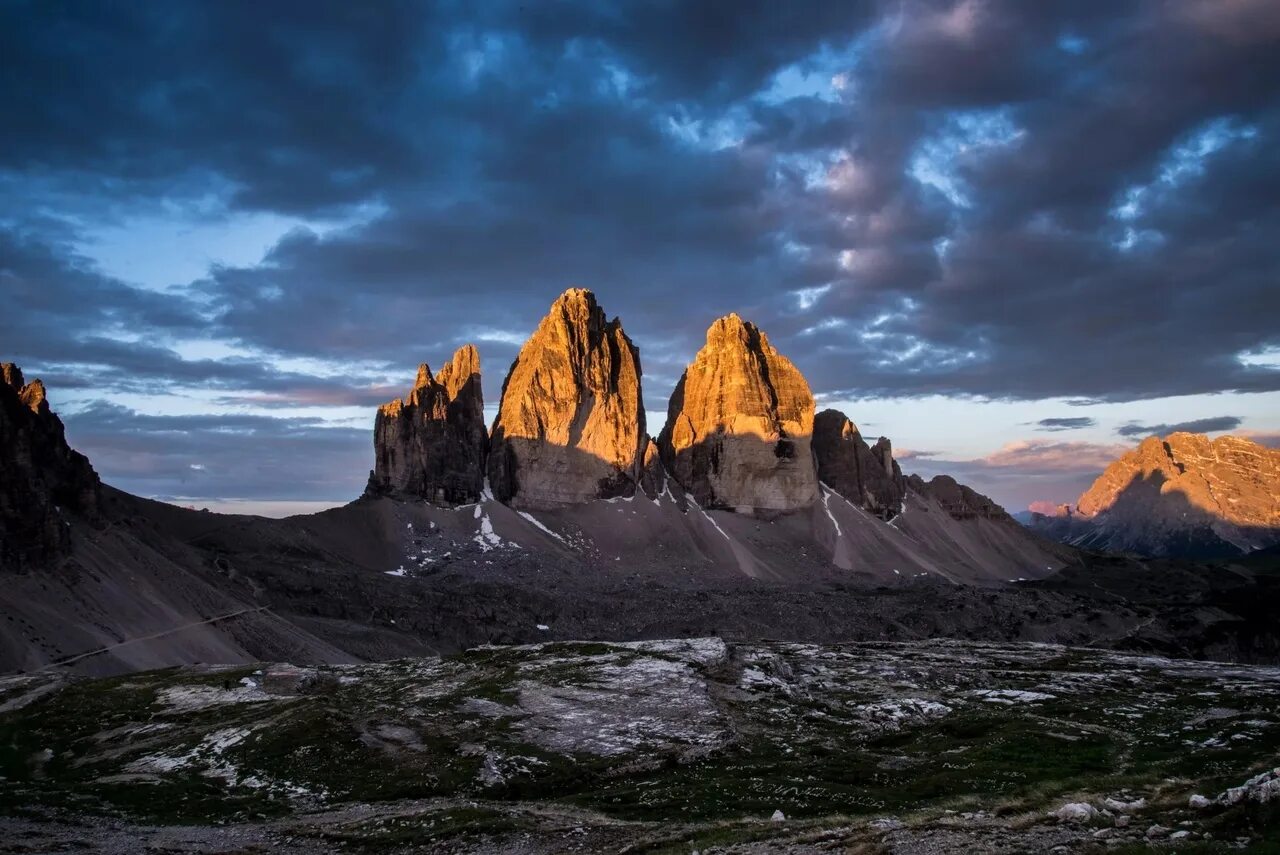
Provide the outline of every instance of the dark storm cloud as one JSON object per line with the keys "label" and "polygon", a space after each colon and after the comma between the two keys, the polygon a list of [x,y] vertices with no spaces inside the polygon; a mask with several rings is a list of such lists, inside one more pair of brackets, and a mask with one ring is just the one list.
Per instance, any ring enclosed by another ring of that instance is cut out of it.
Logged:
{"label": "dark storm cloud", "polygon": [[212,359],[186,359],[171,348],[153,342],[206,335],[211,321],[202,303],[177,295],[140,289],[101,274],[71,246],[19,231],[0,228],[0,276],[6,305],[0,317],[0,357],[24,366],[30,376],[41,378],[57,397],[66,390],[110,389],[123,392],[154,393],[180,386],[244,392],[241,398],[262,405],[349,404],[373,406],[402,391],[378,382],[378,377],[352,372],[338,378],[318,377],[300,372],[279,370],[259,356],[245,355]]}
{"label": "dark storm cloud", "polygon": [[[9,312],[0,318],[0,346],[73,385],[114,390],[213,388],[232,404],[369,403],[389,396],[370,363],[408,381],[419,360],[437,366],[464,340],[480,345],[491,403],[521,340],[564,287],[590,286],[642,348],[649,409],[659,410],[713,318],[732,310],[758,322],[825,398],[942,394],[994,398],[1118,401],[1229,390],[1280,390],[1280,369],[1239,355],[1278,348],[1280,195],[1280,13],[1266,0],[1105,3],[952,0],[852,3],[551,4],[281,3],[231,3],[5,4],[0,13],[0,203],[0,275]],[[109,279],[72,248],[84,224],[138,209],[273,212],[309,221],[345,216],[350,225],[320,234],[302,228],[281,239],[258,265],[216,266],[191,286],[159,294]],[[207,337],[234,345],[234,359],[183,359],[178,343]],[[280,356],[358,367],[338,378],[276,368]],[[1045,419],[1042,429],[1070,429],[1078,419]]]}
{"label": "dark storm cloud", "polygon": [[1118,428],[1115,433],[1127,437],[1164,436],[1177,432],[1205,433],[1236,430],[1242,423],[1242,418],[1230,416],[1221,416],[1192,420],[1178,423],[1146,425],[1134,422],[1130,422]]}
{"label": "dark storm cloud", "polygon": [[168,495],[219,497],[253,496],[274,499],[349,500],[359,496],[372,456],[369,430],[332,427],[317,419],[280,418],[246,415],[149,416],[101,400],[86,408],[63,416],[71,445],[89,456],[104,482],[143,496]]}
{"label": "dark storm cloud", "polygon": [[1036,423],[1039,430],[1052,432],[1088,428],[1096,425],[1096,420],[1089,417],[1059,417],[1042,419]]}

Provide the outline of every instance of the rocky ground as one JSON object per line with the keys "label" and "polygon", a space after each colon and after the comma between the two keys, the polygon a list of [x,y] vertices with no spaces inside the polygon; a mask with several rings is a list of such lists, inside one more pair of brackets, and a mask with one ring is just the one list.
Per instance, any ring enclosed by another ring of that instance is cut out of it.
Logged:
{"label": "rocky ground", "polygon": [[458,852],[1132,852],[1173,846],[1189,851],[1273,851],[1280,829],[1280,670],[1041,645],[938,642],[849,644],[735,643],[705,638],[625,643],[555,643],[475,649],[453,657],[305,669],[283,665],[179,668],[93,681],[46,673],[6,678],[0,687],[0,852],[251,852],[421,851]]}

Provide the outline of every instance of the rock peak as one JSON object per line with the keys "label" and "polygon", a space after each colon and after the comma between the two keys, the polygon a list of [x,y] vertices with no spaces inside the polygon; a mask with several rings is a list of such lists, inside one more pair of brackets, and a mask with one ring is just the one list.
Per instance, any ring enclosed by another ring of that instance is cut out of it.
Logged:
{"label": "rock peak", "polygon": [[0,363],[0,376],[5,384],[16,391],[20,391],[26,384],[21,370],[15,363]]}
{"label": "rock peak", "polygon": [[787,511],[811,505],[818,496],[817,475],[811,450],[815,404],[809,386],[795,366],[772,347],[761,330],[732,313],[716,320],[707,331],[707,342],[683,374],[670,401],[667,422],[658,441],[667,472],[703,505],[744,511]]}
{"label": "rock peak", "polygon": [[476,395],[480,396],[479,387],[481,371],[478,350],[474,345],[468,343],[459,348],[454,354],[450,361],[445,364],[435,378],[436,382],[444,387],[451,400],[461,394],[468,383],[474,382],[476,386]]}
{"label": "rock peak", "polygon": [[900,511],[908,487],[897,461],[893,460],[891,442],[882,436],[873,447],[868,446],[855,424],[841,411],[828,409],[817,414],[814,423],[813,448],[820,481],[852,503],[887,520],[894,518]]}
{"label": "rock peak", "polygon": [[70,513],[92,521],[99,517],[101,483],[86,457],[68,447],[62,422],[49,407],[44,387],[38,379],[24,384],[21,370],[10,362],[0,367],[4,382],[0,384],[0,569],[19,570],[48,565],[66,554],[70,547]]}
{"label": "rock peak", "polygon": [[645,449],[645,429],[639,351],[625,333],[618,318],[609,321],[590,290],[575,287],[561,294],[521,349],[504,384],[499,413],[493,427],[488,472],[495,497],[519,507],[555,507],[634,492]]}
{"label": "rock peak", "polygon": [[470,344],[459,349],[434,378],[425,362],[419,367],[413,388],[407,397],[380,406],[375,423],[375,468],[370,474],[366,495],[421,499],[445,506],[477,502],[482,492],[488,439],[485,425],[478,351]]}
{"label": "rock peak", "polygon": [[1164,437],[1148,436],[1131,450],[1114,460],[1078,499],[1074,514],[1032,517],[1039,532],[1057,540],[1094,549],[1129,552],[1147,556],[1173,556],[1198,559],[1231,557],[1280,544],[1280,449],[1271,449],[1241,437],[1221,436],[1212,440],[1204,434],[1174,432]]}

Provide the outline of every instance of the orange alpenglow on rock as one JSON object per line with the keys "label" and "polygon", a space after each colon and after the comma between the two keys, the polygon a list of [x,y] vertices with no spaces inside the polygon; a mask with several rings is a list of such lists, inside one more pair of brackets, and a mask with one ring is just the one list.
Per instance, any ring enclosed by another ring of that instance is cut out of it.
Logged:
{"label": "orange alpenglow on rock", "polygon": [[773,348],[762,331],[733,313],[715,321],[708,330],[706,343],[683,374],[670,401],[667,422],[658,441],[668,474],[686,489],[700,505],[744,512],[794,510],[812,505],[818,497],[818,479],[811,448],[815,403],[809,386],[795,366]]}
{"label": "orange alpenglow on rock", "polygon": [[371,475],[365,495],[420,499],[445,506],[478,502],[483,489],[484,463],[488,442],[483,409],[479,355],[475,347],[469,344],[459,349],[434,378],[426,364],[420,366],[413,391],[403,400],[397,399],[379,407],[375,424],[375,468]]}
{"label": "orange alpenglow on rock", "polygon": [[492,430],[488,474],[495,497],[515,507],[554,508],[604,498],[634,495],[647,440],[642,402],[640,352],[624,332],[618,318],[609,321],[590,290],[571,288],[559,297],[519,353],[504,384],[500,408]]}
{"label": "orange alpenglow on rock", "polygon": [[1248,552],[1280,541],[1280,452],[1239,437],[1223,436],[1213,440],[1202,434],[1178,432],[1164,438],[1148,437],[1135,449],[1114,461],[1078,500],[1077,512],[1084,517],[1104,518],[1118,531],[1124,526],[1140,543],[1119,543],[1117,548],[1145,546],[1196,527],[1211,529],[1216,536]]}

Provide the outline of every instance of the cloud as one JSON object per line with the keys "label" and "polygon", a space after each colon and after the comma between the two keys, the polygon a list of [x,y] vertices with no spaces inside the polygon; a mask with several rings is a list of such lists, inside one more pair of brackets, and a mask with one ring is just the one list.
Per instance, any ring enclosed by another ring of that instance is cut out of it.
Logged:
{"label": "cloud", "polygon": [[[642,349],[647,409],[659,411],[713,318],[732,310],[756,321],[825,398],[945,395],[985,399],[1126,401],[1221,391],[1280,392],[1280,370],[1269,360],[1239,358],[1277,349],[1280,212],[1280,54],[1271,49],[1277,16],[1268,2],[1144,4],[929,0],[792,7],[752,0],[733,6],[673,4],[641,12],[586,3],[389,4],[374,15],[354,4],[322,1],[264,16],[246,4],[80,7],[16,3],[0,7],[8,67],[24,85],[0,87],[5,145],[0,146],[0,348],[82,394],[200,394],[228,409],[371,405],[470,338],[478,339],[491,403],[520,342],[563,288],[591,286]],[[156,251],[125,226],[142,214],[197,227],[261,215],[300,225],[269,246],[158,291],[102,273],[90,237],[111,233],[113,260]],[[1039,430],[1071,430],[1070,419],[1045,419]],[[220,354],[201,357],[192,340],[215,342]],[[272,421],[262,436],[289,433]]]}
{"label": "cloud", "polygon": [[902,449],[894,449],[893,454],[894,458],[900,462],[916,460],[924,460],[939,456],[940,452],[924,450]]}
{"label": "cloud", "polygon": [[1219,416],[1192,420],[1181,423],[1145,425],[1135,422],[1130,422],[1117,428],[1117,434],[1128,437],[1157,435],[1162,436],[1177,432],[1206,433],[1236,430],[1242,423],[1242,418],[1231,416]]}
{"label": "cloud", "polygon": [[1116,444],[1062,441],[1035,438],[1009,442],[993,453],[974,459],[948,459],[940,458],[912,461],[911,469],[926,478],[939,474],[947,474],[990,496],[1008,509],[1027,508],[1031,502],[1074,503],[1111,462],[1133,447],[1125,442]]}
{"label": "cloud", "polygon": [[1265,431],[1243,430],[1235,434],[1267,447],[1280,449],[1280,432],[1274,431]]}
{"label": "cloud", "polygon": [[254,497],[259,499],[349,502],[360,494],[373,459],[371,429],[336,425],[318,418],[276,418],[248,414],[159,416],[145,414],[100,400],[81,410],[62,414],[71,446],[88,455],[104,482],[142,496]]}
{"label": "cloud", "polygon": [[1056,417],[1043,419],[1037,422],[1040,430],[1053,432],[1060,431],[1081,429],[1096,426],[1096,420],[1090,417]]}
{"label": "cloud", "polygon": [[1062,442],[1046,440],[1032,439],[1013,441],[1004,445],[997,451],[980,459],[980,463],[989,467],[1016,468],[1024,471],[1047,472],[1072,472],[1101,470],[1130,448],[1126,445],[1083,442]]}

